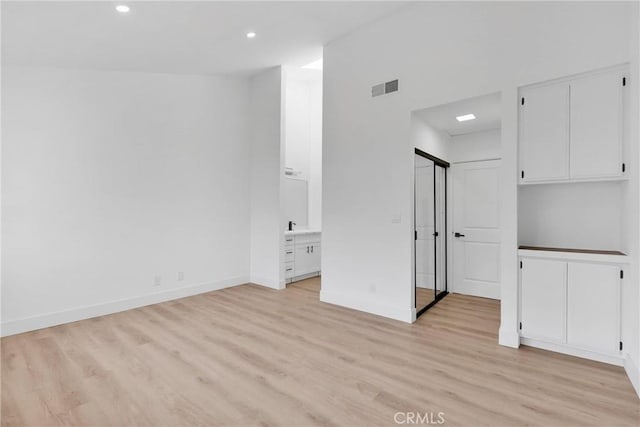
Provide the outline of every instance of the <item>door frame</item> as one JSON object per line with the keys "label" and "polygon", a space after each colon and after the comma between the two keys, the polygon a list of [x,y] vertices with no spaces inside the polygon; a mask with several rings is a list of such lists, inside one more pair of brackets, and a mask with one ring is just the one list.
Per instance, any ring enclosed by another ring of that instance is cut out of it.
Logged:
{"label": "door frame", "polygon": [[[445,171],[444,176],[444,209],[445,207],[443,238],[444,246],[443,250],[444,256],[444,290],[437,294],[437,263],[434,263],[434,290],[435,296],[434,300],[424,307],[416,311],[416,319],[448,294],[448,232],[447,234],[448,211],[447,206],[448,202],[447,197],[448,189],[447,176],[450,163],[414,147],[414,154],[430,160],[434,162],[434,166],[442,167]],[[412,171],[414,183],[413,192],[414,199],[413,226],[414,231],[413,236],[413,241],[414,249],[413,254],[414,304],[414,309],[417,309],[417,283],[417,252],[416,201],[416,183],[415,164]],[[437,214],[436,205],[436,180],[434,179],[434,224],[436,224],[435,219]],[[437,253],[437,240],[434,238],[434,258]],[[434,177],[435,179],[435,167],[434,168]]]}

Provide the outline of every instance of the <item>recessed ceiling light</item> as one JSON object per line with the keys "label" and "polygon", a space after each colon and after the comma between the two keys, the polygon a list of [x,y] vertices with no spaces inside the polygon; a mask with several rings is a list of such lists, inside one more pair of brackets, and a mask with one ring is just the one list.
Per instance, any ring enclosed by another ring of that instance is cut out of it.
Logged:
{"label": "recessed ceiling light", "polygon": [[130,11],[130,7],[126,5],[118,5],[115,7],[118,12],[123,13],[127,13]]}
{"label": "recessed ceiling light", "polygon": [[255,32],[251,31],[246,34],[246,37],[252,39],[250,38],[255,38],[257,34]]}
{"label": "recessed ceiling light", "polygon": [[308,64],[301,68],[310,69],[322,70],[323,68],[323,58],[321,58]]}
{"label": "recessed ceiling light", "polygon": [[456,120],[460,122],[472,120],[476,119],[476,118],[474,114],[465,114],[467,115],[458,116],[457,115]]}

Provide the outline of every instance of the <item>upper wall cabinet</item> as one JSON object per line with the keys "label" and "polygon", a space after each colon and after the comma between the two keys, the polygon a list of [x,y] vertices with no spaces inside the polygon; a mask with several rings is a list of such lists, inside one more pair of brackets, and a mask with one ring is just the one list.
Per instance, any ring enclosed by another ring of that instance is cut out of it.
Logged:
{"label": "upper wall cabinet", "polygon": [[569,87],[567,83],[562,83],[524,89],[521,92],[520,128],[520,157],[521,179],[527,182],[568,179],[569,175]]}
{"label": "upper wall cabinet", "polygon": [[616,68],[543,84],[522,88],[520,92],[519,145],[520,183],[554,182],[617,179],[623,178],[625,169],[623,157],[624,137],[624,92],[628,83],[624,68]]}
{"label": "upper wall cabinet", "polygon": [[597,74],[570,82],[570,178],[618,177],[622,175],[623,123],[623,78],[626,85],[626,79],[620,71]]}

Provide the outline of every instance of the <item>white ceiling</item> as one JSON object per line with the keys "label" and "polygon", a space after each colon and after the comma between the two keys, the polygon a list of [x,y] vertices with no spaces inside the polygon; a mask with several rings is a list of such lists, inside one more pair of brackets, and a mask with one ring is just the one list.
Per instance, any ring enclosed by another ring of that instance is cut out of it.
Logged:
{"label": "white ceiling", "polygon": [[[174,1],[167,2],[146,1],[142,2],[121,1],[89,2],[2,2],[2,63],[8,64],[34,65],[192,74],[249,74],[262,69],[283,64],[301,66],[318,59],[322,54],[322,48],[326,43],[403,6],[401,2],[239,2]],[[132,8],[129,14],[119,14],[114,7],[118,4],[127,4]],[[258,36],[253,39],[246,39],[247,31],[255,31]]]}
{"label": "white ceiling", "polygon": [[[466,99],[418,111],[416,114],[434,128],[440,131],[445,132],[452,136],[492,129],[500,128],[501,124],[501,102],[500,93],[496,93],[488,95]],[[455,117],[473,113],[477,119],[463,122],[458,122]]]}

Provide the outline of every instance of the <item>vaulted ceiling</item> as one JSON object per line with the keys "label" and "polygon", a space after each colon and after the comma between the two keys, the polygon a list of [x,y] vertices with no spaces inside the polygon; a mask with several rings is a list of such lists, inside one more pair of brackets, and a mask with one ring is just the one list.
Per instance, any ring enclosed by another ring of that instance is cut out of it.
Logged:
{"label": "vaulted ceiling", "polygon": [[[402,7],[402,2],[271,2],[267,1],[245,2],[167,1],[105,2],[12,2],[2,1],[2,63],[13,64],[191,74],[248,74],[280,64],[303,65],[319,58],[326,43]],[[114,10],[117,4],[130,5],[130,12],[123,14]],[[252,30],[258,34],[250,40],[245,35]]]}

